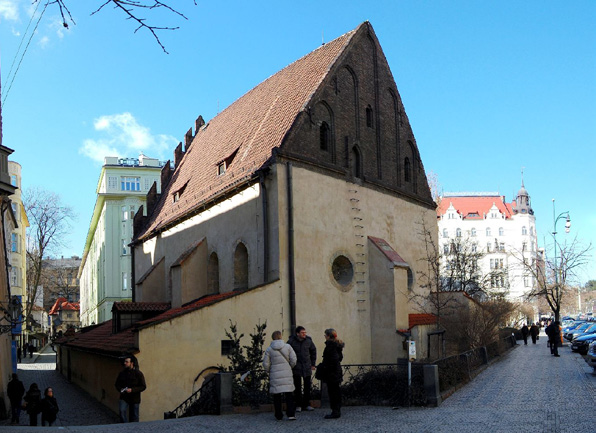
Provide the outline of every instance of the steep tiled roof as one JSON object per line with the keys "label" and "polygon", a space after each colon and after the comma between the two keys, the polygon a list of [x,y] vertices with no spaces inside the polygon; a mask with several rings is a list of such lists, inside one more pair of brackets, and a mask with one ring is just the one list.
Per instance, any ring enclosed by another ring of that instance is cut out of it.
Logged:
{"label": "steep tiled roof", "polygon": [[171,304],[166,302],[114,302],[112,307],[112,311],[127,312],[156,312],[165,311],[170,308]]}
{"label": "steep tiled roof", "polygon": [[246,291],[232,291],[234,292],[229,292],[205,296],[195,301],[189,303],[181,307],[168,310],[161,314],[152,318],[142,321],[136,323],[134,327],[141,328],[157,324],[191,312],[216,303],[228,298],[244,293]]}
{"label": "steep tiled roof", "polygon": [[513,207],[512,203],[506,203],[503,196],[450,196],[441,198],[437,211],[438,216],[444,215],[451,204],[464,219],[483,219],[484,215],[488,214],[494,204],[507,219],[513,215]]}
{"label": "steep tiled roof", "polygon": [[59,297],[54,304],[48,313],[49,315],[58,314],[60,310],[78,311],[80,308],[80,304],[77,302],[68,302],[66,298],[62,297]]}
{"label": "steep tiled roof", "polygon": [[432,314],[409,314],[409,327],[410,329],[418,325],[426,325],[435,324],[437,321],[437,317]]}
{"label": "steep tiled roof", "polygon": [[110,320],[97,326],[93,329],[87,332],[82,333],[80,332],[70,337],[64,337],[56,341],[57,343],[68,347],[111,355],[121,355],[127,353],[139,352],[136,346],[133,328],[129,328],[116,334],[112,334],[112,321]]}
{"label": "steep tiled roof", "polygon": [[[271,158],[272,150],[280,145],[300,112],[306,108],[311,98],[339,56],[345,49],[356,32],[369,23],[364,23],[358,28],[322,46],[286,67],[251,90],[219,114],[197,132],[188,150],[178,165],[154,210],[143,233],[138,237],[142,239],[150,237],[168,225],[189,214],[230,188],[251,178]],[[226,160],[229,164],[224,175],[218,175],[218,163]],[[183,191],[176,202],[172,199],[177,191]]]}
{"label": "steep tiled roof", "polygon": [[384,240],[380,238],[369,236],[368,238],[387,258],[390,261],[396,266],[403,267],[410,267],[389,244]]}

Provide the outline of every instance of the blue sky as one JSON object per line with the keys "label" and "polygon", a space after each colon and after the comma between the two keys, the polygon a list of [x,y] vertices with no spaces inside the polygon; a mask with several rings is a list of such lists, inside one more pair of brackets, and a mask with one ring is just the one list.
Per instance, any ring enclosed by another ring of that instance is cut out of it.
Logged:
{"label": "blue sky", "polygon": [[[12,159],[23,165],[23,187],[42,186],[57,192],[78,214],[64,255],[81,255],[95,200],[95,190],[104,153],[135,157],[142,151],[149,156],[168,158],[200,113],[207,120],[269,76],[321,44],[351,30],[367,19],[372,23],[391,68],[415,134],[426,172],[435,172],[444,191],[498,191],[510,201],[519,189],[521,167],[535,212],[540,244],[552,245],[552,198],[556,199],[557,212],[570,211],[572,222],[571,236],[596,245],[596,204],[591,196],[596,149],[596,2],[514,1],[489,2],[467,1],[394,1],[214,2],[171,0],[188,18],[188,22],[164,11],[148,16],[158,24],[181,26],[179,30],[159,34],[170,54],[164,54],[147,31],[139,30],[119,12],[109,8],[90,16],[102,0],[68,1],[76,24],[62,28],[57,8],[49,5],[27,50],[3,107],[4,145],[15,149]],[[30,0],[0,0],[0,53],[3,99],[11,83],[8,75],[33,11]],[[580,275],[580,282],[596,278],[595,257]],[[30,27],[35,27],[41,6]]]}

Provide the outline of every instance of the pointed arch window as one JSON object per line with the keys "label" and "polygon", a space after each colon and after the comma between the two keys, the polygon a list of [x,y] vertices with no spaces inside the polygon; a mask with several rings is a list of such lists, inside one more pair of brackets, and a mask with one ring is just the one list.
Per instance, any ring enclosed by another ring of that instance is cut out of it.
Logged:
{"label": "pointed arch window", "polygon": [[353,173],[352,173],[355,178],[362,178],[362,164],[360,152],[358,148],[359,147],[354,146],[352,149],[352,167]]}
{"label": "pointed arch window", "polygon": [[330,150],[329,149],[330,139],[330,129],[328,124],[324,121],[323,121],[320,126],[320,149],[326,151]]}
{"label": "pointed arch window", "polygon": [[240,290],[248,288],[248,252],[246,247],[241,241],[237,246],[235,251],[234,258],[234,290]]}
{"label": "pointed arch window", "polygon": [[220,288],[219,283],[219,263],[218,256],[216,252],[212,252],[209,257],[208,266],[208,285],[209,293],[214,294],[219,293]]}
{"label": "pointed arch window", "polygon": [[369,104],[366,109],[366,126],[372,128],[373,126],[373,111],[371,106]]}
{"label": "pointed arch window", "polygon": [[410,182],[411,180],[411,168],[410,161],[408,157],[407,156],[404,160],[404,179],[406,182]]}

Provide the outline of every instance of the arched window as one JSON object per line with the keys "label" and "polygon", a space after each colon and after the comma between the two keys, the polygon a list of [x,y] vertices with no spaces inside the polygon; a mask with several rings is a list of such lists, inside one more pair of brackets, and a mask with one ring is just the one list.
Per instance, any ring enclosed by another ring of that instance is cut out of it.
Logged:
{"label": "arched window", "polygon": [[330,129],[328,124],[324,121],[321,123],[320,130],[320,149],[326,151],[330,150],[329,149],[330,137]]}
{"label": "arched window", "polygon": [[448,231],[447,229],[443,229],[443,237],[446,238],[448,237]]}
{"label": "arched window", "polygon": [[490,228],[486,228],[486,236],[491,236],[491,230]]}
{"label": "arched window", "polygon": [[373,126],[373,111],[371,106],[369,104],[366,109],[366,126],[372,128]]}
{"label": "arched window", "polygon": [[411,172],[410,161],[408,157],[407,156],[404,160],[404,179],[406,182],[410,182],[411,180]]}
{"label": "arched window", "polygon": [[499,229],[499,236],[504,236],[504,230],[501,226]]}
{"label": "arched window", "polygon": [[526,235],[528,234],[527,232],[527,228],[528,227],[524,226],[522,228],[522,235]]}
{"label": "arched window", "polygon": [[473,228],[471,230],[471,235],[472,237],[476,237],[476,230],[477,229]]}
{"label": "arched window", "polygon": [[352,164],[353,176],[357,178],[361,178],[362,176],[362,169],[361,158],[359,149],[355,146],[352,149]]}
{"label": "arched window", "polygon": [[217,254],[214,252],[209,256],[208,267],[208,285],[209,293],[214,294],[219,293],[219,262]]}
{"label": "arched window", "polygon": [[462,236],[462,232],[460,228],[457,228],[456,231],[456,237],[460,237]]}
{"label": "arched window", "polygon": [[240,290],[248,288],[248,253],[247,249],[243,243],[239,243],[236,248],[234,255],[234,290]]}

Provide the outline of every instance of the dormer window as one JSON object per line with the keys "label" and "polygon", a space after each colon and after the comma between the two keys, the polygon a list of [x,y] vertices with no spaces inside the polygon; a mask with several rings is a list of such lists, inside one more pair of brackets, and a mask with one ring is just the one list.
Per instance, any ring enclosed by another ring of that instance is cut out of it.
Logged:
{"label": "dormer window", "polygon": [[173,196],[173,202],[175,203],[179,201],[187,185],[188,185],[188,180],[183,186],[173,193],[172,198]]}
{"label": "dormer window", "polygon": [[218,176],[225,174],[226,168],[226,164],[224,160],[223,162],[219,163],[218,166]]}
{"label": "dormer window", "polygon": [[227,169],[229,168],[233,161],[239,149],[240,148],[237,148],[227,157],[221,161],[217,163],[217,172],[218,176],[220,176],[226,173]]}

